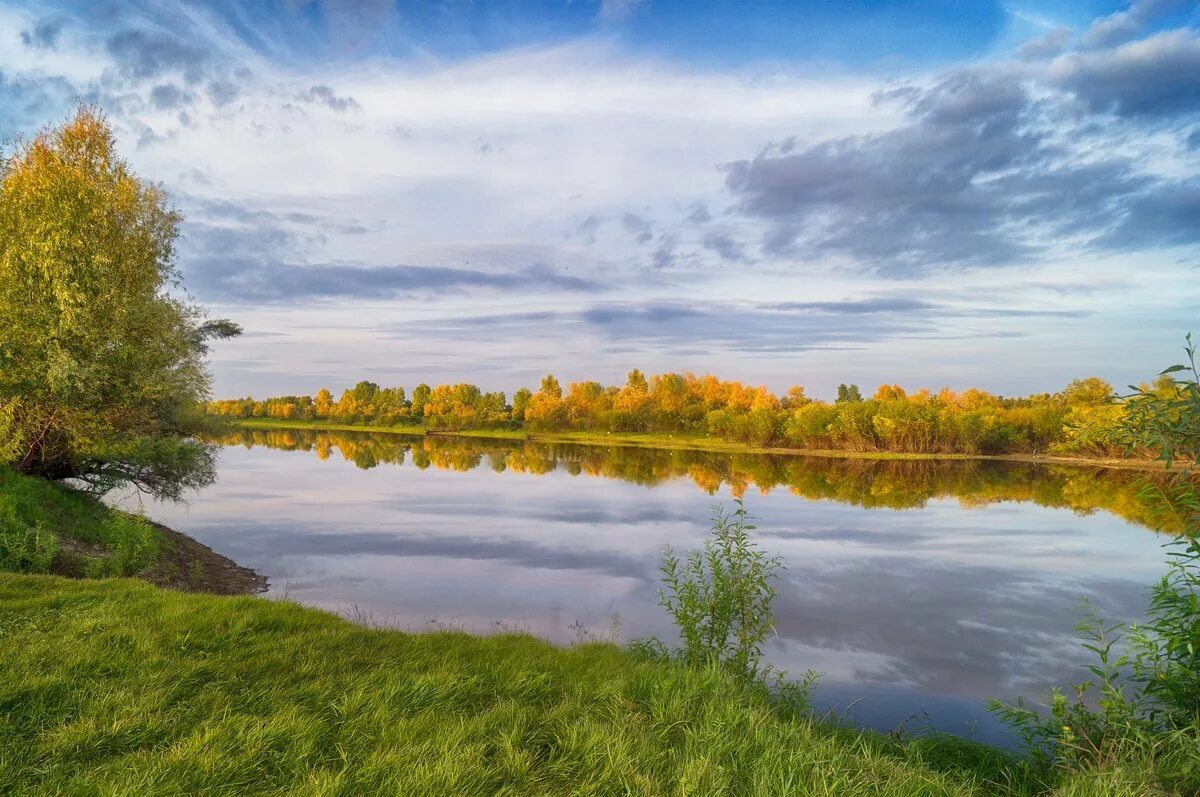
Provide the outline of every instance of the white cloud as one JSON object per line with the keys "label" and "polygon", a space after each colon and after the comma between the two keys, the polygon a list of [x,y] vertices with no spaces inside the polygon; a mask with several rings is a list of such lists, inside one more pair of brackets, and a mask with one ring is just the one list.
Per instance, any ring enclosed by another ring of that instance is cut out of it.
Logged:
{"label": "white cloud", "polygon": [[[55,114],[65,114],[74,98],[61,84],[106,103],[125,152],[141,175],[162,181],[194,222],[179,249],[185,266],[223,254],[200,239],[214,229],[232,243],[223,253],[278,265],[426,266],[462,270],[439,291],[417,291],[396,300],[316,302],[273,308],[222,307],[252,330],[285,333],[274,339],[250,338],[217,350],[218,393],[311,390],[313,380],[352,382],[372,363],[389,363],[398,381],[472,379],[510,389],[518,376],[554,369],[564,378],[617,377],[628,367],[708,369],[781,387],[796,381],[834,384],[849,378],[846,352],[818,351],[747,360],[729,350],[690,351],[676,342],[646,351],[619,345],[569,323],[544,340],[504,339],[468,346],[451,338],[387,337],[376,331],[396,322],[553,309],[578,315],[595,299],[513,280],[514,291],[474,293],[471,284],[496,284],[467,273],[537,275],[535,267],[610,286],[611,299],[625,301],[841,301],[902,287],[906,292],[991,291],[1002,306],[1052,305],[1091,313],[1052,321],[1005,318],[939,321],[940,338],[882,340],[854,352],[853,362],[887,380],[962,384],[975,381],[1003,390],[1055,387],[1063,374],[1145,363],[1147,347],[1171,336],[1143,324],[1153,306],[1178,326],[1192,297],[1178,291],[1178,254],[1060,257],[1023,271],[923,275],[893,281],[862,273],[845,260],[764,255],[758,245],[768,222],[732,214],[722,164],[751,157],[770,141],[803,149],[829,140],[893,130],[903,123],[900,107],[871,100],[892,78],[804,66],[716,71],[632,54],[605,38],[501,52],[450,64],[368,58],[329,68],[261,56],[212,16],[191,8],[150,26],[213,54],[186,107],[153,107],[151,91],[189,79],[181,72],[141,79],[120,75],[105,38],[115,32],[69,22],[52,50],[25,46],[19,34],[39,21],[36,14],[0,5],[0,70],[7,79],[57,85]],[[1076,363],[1071,348],[1108,329],[1098,318],[1109,312],[1140,320],[1120,351]],[[1019,285],[1100,285],[1096,293],[1059,294]],[[988,336],[993,360],[970,361],[972,335]],[[1160,154],[1148,164],[1176,173],[1191,162]],[[649,236],[631,236],[621,221],[628,214],[646,221]],[[655,268],[654,251],[670,252],[676,265],[664,271]],[[1139,279],[1110,290],[1102,287],[1133,270]],[[699,206],[714,218],[705,225],[691,220]],[[234,215],[217,213],[214,200],[229,203]],[[18,120],[27,129],[54,119]],[[0,127],[14,122],[0,109]],[[1110,373],[1118,381],[1140,375]]]}

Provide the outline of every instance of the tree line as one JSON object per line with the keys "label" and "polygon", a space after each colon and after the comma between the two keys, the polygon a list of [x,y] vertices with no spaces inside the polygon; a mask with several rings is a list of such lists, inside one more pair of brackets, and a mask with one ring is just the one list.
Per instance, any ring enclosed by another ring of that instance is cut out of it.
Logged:
{"label": "tree line", "polygon": [[[897,385],[882,385],[867,399],[856,385],[840,385],[835,402],[811,399],[799,385],[779,396],[763,386],[754,387],[708,375],[669,373],[648,377],[635,368],[620,387],[589,381],[571,383],[565,391],[553,374],[545,377],[536,391],[521,388],[509,400],[503,392],[486,393],[473,384],[418,385],[409,396],[402,387],[385,388],[366,380],[343,392],[336,401],[327,388],[314,395],[213,401],[205,406],[209,414],[233,418],[315,421],[347,425],[414,426],[443,430],[521,428],[536,431],[577,431],[705,436],[751,444],[813,450],[914,453],[1009,454],[1075,453],[1093,455],[1120,455],[1129,448],[1120,431],[1126,408],[1109,383],[1095,377],[1076,380],[1059,392],[1008,398],[977,389],[909,392]],[[1162,377],[1143,388],[1166,396],[1177,389],[1171,379]]]}

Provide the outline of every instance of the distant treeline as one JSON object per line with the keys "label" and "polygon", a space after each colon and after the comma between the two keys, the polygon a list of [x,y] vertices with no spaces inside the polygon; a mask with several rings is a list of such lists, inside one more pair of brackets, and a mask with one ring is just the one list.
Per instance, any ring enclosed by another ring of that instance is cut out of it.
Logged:
{"label": "distant treeline", "polygon": [[[708,376],[670,373],[648,378],[634,369],[623,386],[606,386],[594,381],[572,383],[565,392],[554,375],[546,376],[536,392],[521,388],[508,400],[503,392],[484,393],[475,384],[417,386],[409,397],[401,387],[384,388],[365,380],[335,398],[324,388],[315,395],[214,401],[205,405],[208,413],[227,417],[317,421],[380,426],[418,425],[440,430],[516,428],[544,431],[586,431],[702,435],[759,445],[821,450],[988,454],[1055,452],[1113,456],[1126,450],[1118,428],[1125,411],[1109,383],[1095,377],[1073,381],[1063,391],[1012,398],[976,389],[907,392],[897,385],[882,385],[867,399],[856,385],[839,385],[837,400],[831,403],[810,399],[798,385],[779,396],[762,386],[753,387]],[[1176,389],[1168,378],[1161,378],[1150,389],[1167,393]]]}

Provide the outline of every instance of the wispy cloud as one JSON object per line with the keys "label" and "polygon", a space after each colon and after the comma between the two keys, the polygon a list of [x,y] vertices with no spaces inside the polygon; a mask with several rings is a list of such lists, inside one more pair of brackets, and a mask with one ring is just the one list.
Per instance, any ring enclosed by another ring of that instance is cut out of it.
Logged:
{"label": "wispy cloud", "polygon": [[[655,367],[724,370],[749,353],[766,378],[781,378],[793,356],[827,374],[864,363],[944,380],[972,378],[964,341],[988,335],[998,375],[1013,385],[1058,377],[1062,362],[1086,372],[1146,361],[1138,346],[1167,345],[1194,320],[1193,264],[1200,255],[1200,112],[1197,19],[1183,4],[1146,0],[1096,22],[1047,20],[1028,43],[1011,40],[975,61],[931,58],[899,68],[824,62],[797,44],[769,63],[740,36],[727,35],[740,57],[655,47],[664,9],[655,3],[571,3],[549,28],[521,27],[467,4],[446,9],[435,32],[429,8],[386,3],[210,4],[130,2],[117,14],[64,0],[50,9],[0,0],[0,140],[33,131],[67,113],[79,97],[103,105],[135,170],[162,184],[188,219],[178,251],[189,290],[203,301],[228,304],[249,328],[286,337],[247,339],[256,361],[279,359],[273,385],[292,367],[288,346],[337,362],[349,380],[363,351],[388,362],[389,346],[421,351],[421,367],[462,376],[543,370],[556,359],[615,370],[650,351]],[[225,367],[217,354],[218,391],[241,392],[270,369]],[[983,54],[1004,20],[993,3],[971,31],[971,52]],[[344,351],[335,338],[387,327],[391,337]],[[1138,319],[1137,329],[1107,348],[1100,347],[1121,312]],[[960,31],[968,12],[956,10],[929,28]],[[870,25],[911,23],[879,10]],[[299,307],[311,322],[297,331],[288,319]],[[1041,371],[1025,367],[1032,351],[1047,361]]]}

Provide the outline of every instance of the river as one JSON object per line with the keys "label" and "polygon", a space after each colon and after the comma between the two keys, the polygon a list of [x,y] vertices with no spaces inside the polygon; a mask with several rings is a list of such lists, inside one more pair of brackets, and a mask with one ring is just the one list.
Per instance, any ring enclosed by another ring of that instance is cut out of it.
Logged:
{"label": "river", "polygon": [[591,638],[672,637],[672,628],[656,597],[662,550],[697,548],[709,529],[713,505],[744,495],[761,547],[785,560],[776,606],[777,635],[767,647],[770,662],[792,672],[819,671],[815,702],[880,730],[931,723],[940,730],[1005,744],[1011,738],[985,711],[988,697],[1038,696],[1050,686],[1081,679],[1081,652],[1072,630],[1085,596],[1108,621],[1138,619],[1148,588],[1164,571],[1163,537],[1147,528],[1134,495],[1137,473],[1096,468],[974,462],[877,462],[775,455],[738,455],[384,434],[246,430],[223,439],[219,481],[182,505],[147,506],[148,514],[270,578],[270,594],[339,612],[361,621],[409,629],[460,628],[480,634],[516,628],[561,643]]}

